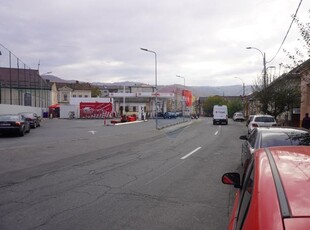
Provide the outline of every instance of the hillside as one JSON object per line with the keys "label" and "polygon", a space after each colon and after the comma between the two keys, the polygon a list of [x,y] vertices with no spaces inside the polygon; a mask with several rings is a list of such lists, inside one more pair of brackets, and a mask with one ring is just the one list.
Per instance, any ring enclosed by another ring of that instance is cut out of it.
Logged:
{"label": "hillside", "polygon": [[[239,96],[243,94],[241,85],[233,85],[231,86],[214,86],[216,87],[210,86],[186,86],[186,88],[192,91],[193,95],[200,97],[206,97],[215,95],[224,96]],[[147,84],[136,82],[127,81],[125,82],[118,82],[110,83],[94,82],[90,84],[101,86],[117,86],[121,85],[122,86],[124,85],[128,87],[129,86],[140,85],[145,85]],[[52,82],[65,83],[63,82],[73,83],[77,81],[75,80],[65,80],[53,75],[42,75],[43,78]],[[245,95],[249,95],[252,91],[251,86],[246,86],[245,89]],[[176,84],[174,85],[170,85],[171,88],[172,87],[178,87],[182,88],[184,86]],[[160,89],[164,87],[169,87],[169,86],[158,86],[159,90]]]}

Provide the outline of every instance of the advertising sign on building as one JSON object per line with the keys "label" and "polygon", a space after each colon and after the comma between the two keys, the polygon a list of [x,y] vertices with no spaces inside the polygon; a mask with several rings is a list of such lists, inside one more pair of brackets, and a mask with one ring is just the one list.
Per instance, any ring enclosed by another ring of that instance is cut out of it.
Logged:
{"label": "advertising sign on building", "polygon": [[183,90],[183,95],[185,99],[185,105],[188,107],[192,106],[192,95],[191,91],[187,90]]}
{"label": "advertising sign on building", "polygon": [[102,118],[111,117],[112,115],[113,108],[112,103],[93,102],[81,102],[80,105],[80,118],[89,118],[87,119],[94,118]]}

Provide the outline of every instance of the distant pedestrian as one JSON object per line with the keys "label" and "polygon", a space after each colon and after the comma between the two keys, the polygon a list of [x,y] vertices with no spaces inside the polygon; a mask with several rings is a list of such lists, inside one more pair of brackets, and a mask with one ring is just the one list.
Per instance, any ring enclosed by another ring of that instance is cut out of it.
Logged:
{"label": "distant pedestrian", "polygon": [[310,127],[310,118],[308,113],[306,113],[305,116],[302,121],[302,127],[306,129],[309,129]]}

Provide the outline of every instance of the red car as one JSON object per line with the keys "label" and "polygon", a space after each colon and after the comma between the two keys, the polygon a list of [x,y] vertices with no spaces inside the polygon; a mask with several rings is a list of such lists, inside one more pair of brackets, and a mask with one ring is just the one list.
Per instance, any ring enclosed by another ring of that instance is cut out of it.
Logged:
{"label": "red car", "polygon": [[262,148],[253,153],[253,156],[244,175],[242,183],[241,182],[239,173],[225,173],[222,178],[222,183],[233,185],[238,188],[234,205],[229,224],[229,229],[249,229],[254,230],[258,229],[271,230],[275,229],[298,230],[303,230],[310,229],[310,146],[292,146],[282,147],[278,147]]}

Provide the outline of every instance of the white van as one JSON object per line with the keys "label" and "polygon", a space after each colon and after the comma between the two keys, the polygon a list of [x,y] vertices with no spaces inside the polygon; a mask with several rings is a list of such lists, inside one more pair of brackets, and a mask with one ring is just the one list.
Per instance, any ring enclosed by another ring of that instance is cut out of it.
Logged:
{"label": "white van", "polygon": [[228,123],[228,110],[226,105],[214,105],[213,110],[213,125],[219,124],[223,124],[227,125]]}

